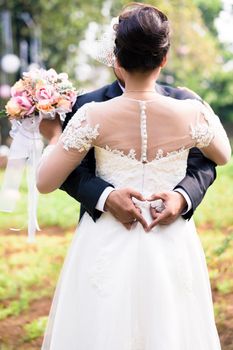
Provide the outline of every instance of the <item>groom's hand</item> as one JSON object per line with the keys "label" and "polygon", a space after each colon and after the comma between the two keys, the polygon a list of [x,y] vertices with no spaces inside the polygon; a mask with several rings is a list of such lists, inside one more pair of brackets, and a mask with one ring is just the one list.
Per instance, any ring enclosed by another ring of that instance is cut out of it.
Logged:
{"label": "groom's hand", "polygon": [[142,195],[138,192],[132,189],[128,188],[122,188],[124,189],[115,190],[110,193],[106,200],[104,209],[108,211],[129,230],[136,221],[140,222],[143,227],[147,232],[148,226],[146,221],[142,215],[139,208],[135,204],[132,199],[133,197],[141,201],[145,200]]}
{"label": "groom's hand", "polygon": [[164,207],[165,207],[162,212],[158,212],[155,208],[151,207],[150,206],[151,215],[153,219],[153,220],[148,229],[149,230],[150,230],[155,226],[159,224],[162,225],[167,225],[173,223],[181,214],[184,210],[187,205],[187,203],[185,199],[179,192],[173,191],[164,191],[164,192],[153,195],[149,198],[147,199],[150,201],[154,201],[159,199],[163,201]]}

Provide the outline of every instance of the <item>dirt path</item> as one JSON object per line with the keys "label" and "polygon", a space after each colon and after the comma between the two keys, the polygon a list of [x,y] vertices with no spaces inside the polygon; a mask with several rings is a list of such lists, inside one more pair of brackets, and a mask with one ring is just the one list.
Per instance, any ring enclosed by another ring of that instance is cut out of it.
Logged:
{"label": "dirt path", "polygon": [[24,327],[25,325],[42,316],[47,316],[50,308],[51,302],[50,298],[42,298],[31,303],[30,309],[25,312],[21,313],[19,316],[9,317],[1,321],[0,322],[0,349],[3,344],[7,346],[7,350],[39,350],[42,342],[42,338],[38,338],[32,342],[28,343],[23,342],[24,334],[25,336]]}
{"label": "dirt path", "polygon": [[[29,342],[23,340],[25,335],[24,328],[25,325],[41,317],[48,315],[51,303],[51,298],[45,297],[31,303],[29,310],[23,312],[18,316],[12,316],[0,321],[0,350],[41,350],[42,338],[41,337]],[[213,285],[213,300],[219,304],[224,304],[224,318],[220,317],[217,326],[221,341],[222,346],[222,350],[233,350],[233,294],[221,294]],[[56,227],[51,228],[47,228],[38,234],[42,235],[61,236],[66,230]],[[9,235],[16,233],[8,230],[1,230],[0,235]],[[20,235],[26,235],[26,232],[21,231]]]}
{"label": "dirt path", "polygon": [[[49,236],[60,236],[64,234],[64,233],[68,231],[75,232],[75,228],[72,227],[68,228],[62,228],[58,226],[53,226],[51,227],[46,227],[44,228],[42,227],[40,232],[37,232],[38,237],[39,236],[44,236],[42,235]],[[7,229],[3,228],[5,229],[0,229],[0,236],[14,236],[16,235],[16,231],[9,229]],[[25,229],[17,231],[17,236],[24,236],[27,238],[28,233],[27,232]]]}
{"label": "dirt path", "polygon": [[[42,342],[42,338],[41,337],[28,343],[23,342],[24,332],[23,327],[28,323],[42,316],[47,316],[49,312],[51,301],[49,298],[43,298],[33,302],[31,305],[29,310],[16,317],[10,317],[0,322],[0,344],[7,344],[7,350],[40,350]],[[221,341],[222,346],[222,350],[233,350],[233,295],[229,294],[224,296],[224,301],[228,306],[226,310],[225,318],[222,322],[217,325]],[[221,296],[214,292],[213,296],[215,300],[221,301],[222,296]]]}
{"label": "dirt path", "polygon": [[222,350],[233,350],[233,294],[231,293],[224,295],[217,293],[214,289],[213,294],[213,300],[220,303],[224,302],[225,306],[226,304],[224,315],[224,320],[220,321],[217,325],[218,330],[220,337],[222,348]]}

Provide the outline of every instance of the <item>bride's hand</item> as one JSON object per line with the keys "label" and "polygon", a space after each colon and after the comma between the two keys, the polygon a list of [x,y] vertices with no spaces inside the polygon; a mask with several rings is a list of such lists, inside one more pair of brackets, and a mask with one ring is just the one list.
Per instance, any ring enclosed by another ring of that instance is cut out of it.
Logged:
{"label": "bride's hand", "polygon": [[133,201],[132,198],[133,197],[141,201],[145,200],[142,195],[138,192],[130,188],[125,188],[121,189],[115,190],[110,193],[105,203],[105,210],[109,211],[115,218],[119,221],[129,230],[135,222],[140,222],[146,232],[148,230],[148,226],[146,221],[142,215],[140,210]]}
{"label": "bride's hand", "polygon": [[160,212],[157,211],[156,208],[150,207],[150,210],[153,221],[152,222],[149,226],[148,231],[152,229],[155,226],[159,224],[162,225],[167,225],[173,223],[181,214],[184,210],[187,205],[187,203],[185,199],[179,192],[173,191],[163,191],[165,192],[155,194],[151,196],[151,197],[146,200],[150,201],[154,201],[159,199],[163,201],[164,207],[164,209]]}
{"label": "bride's hand", "polygon": [[56,116],[56,118],[51,120],[49,119],[42,119],[42,120],[39,127],[40,131],[40,132],[44,138],[48,140],[49,144],[56,144],[62,132],[62,129],[60,120],[59,116]]}

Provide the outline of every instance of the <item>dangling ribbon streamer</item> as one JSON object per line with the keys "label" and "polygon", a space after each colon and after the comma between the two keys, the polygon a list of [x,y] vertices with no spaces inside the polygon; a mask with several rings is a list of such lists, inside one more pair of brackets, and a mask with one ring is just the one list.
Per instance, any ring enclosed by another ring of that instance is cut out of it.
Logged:
{"label": "dangling ribbon streamer", "polygon": [[40,230],[37,219],[37,210],[38,194],[36,186],[36,170],[42,153],[43,145],[39,131],[39,125],[42,118],[38,116],[33,116],[20,121],[15,120],[11,120],[12,126],[10,134],[13,139],[10,149],[7,166],[4,176],[2,188],[0,192],[0,211],[10,212],[14,211],[19,194],[19,188],[25,167],[27,166],[28,199],[28,242],[35,242],[35,234],[36,230]]}

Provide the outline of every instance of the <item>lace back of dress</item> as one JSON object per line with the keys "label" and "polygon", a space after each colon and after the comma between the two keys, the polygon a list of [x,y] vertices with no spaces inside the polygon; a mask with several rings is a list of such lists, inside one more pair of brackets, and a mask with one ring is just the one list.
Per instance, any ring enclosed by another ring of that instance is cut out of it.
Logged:
{"label": "lace back of dress", "polygon": [[212,135],[209,131],[209,127],[206,121],[199,121],[197,124],[197,116],[198,110],[194,104],[189,101],[179,101],[159,95],[158,97],[148,101],[136,100],[123,97],[116,98],[103,104],[93,104],[98,107],[94,109],[90,112],[93,125],[100,124],[100,134],[97,140],[96,145],[118,154],[138,161],[142,163],[146,163],[166,157],[193,147],[201,138],[204,145],[206,140],[210,142]]}
{"label": "lace back of dress", "polygon": [[91,103],[82,107],[72,119],[73,119],[65,132],[67,141],[64,148],[78,148],[79,152],[87,151],[92,147],[98,146],[119,155],[134,159],[143,164],[156,160],[184,151],[196,146],[200,148],[207,146],[214,137],[214,132],[209,121],[205,106],[198,101],[184,100],[179,100],[155,94],[153,99],[145,101],[128,98],[124,96],[118,97],[102,103]]}

